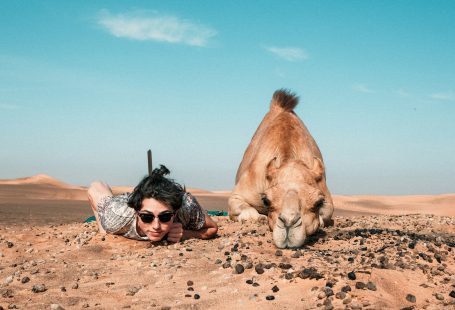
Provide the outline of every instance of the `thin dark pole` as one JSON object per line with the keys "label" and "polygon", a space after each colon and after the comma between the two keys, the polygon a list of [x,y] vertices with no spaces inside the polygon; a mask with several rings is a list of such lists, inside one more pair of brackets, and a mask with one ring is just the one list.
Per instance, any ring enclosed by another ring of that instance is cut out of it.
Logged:
{"label": "thin dark pole", "polygon": [[151,175],[153,170],[152,161],[152,153],[150,149],[149,149],[147,153],[148,163],[148,172],[149,176]]}

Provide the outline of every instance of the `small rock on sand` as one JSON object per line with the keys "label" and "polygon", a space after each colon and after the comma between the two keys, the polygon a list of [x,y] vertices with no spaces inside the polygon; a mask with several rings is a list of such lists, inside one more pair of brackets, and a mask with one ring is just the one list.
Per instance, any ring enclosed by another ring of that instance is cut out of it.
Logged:
{"label": "small rock on sand", "polygon": [[258,264],[255,266],[255,270],[257,274],[262,274],[264,273],[264,269],[262,265],[263,264]]}
{"label": "small rock on sand", "polygon": [[4,282],[5,284],[9,284],[13,282],[13,276],[11,276],[13,275],[9,276],[6,278],[5,278]]}
{"label": "small rock on sand", "polygon": [[356,276],[354,271],[352,271],[347,274],[347,275],[350,280],[356,280]]}
{"label": "small rock on sand", "polygon": [[235,267],[235,273],[238,274],[242,274],[244,271],[244,266],[241,264],[237,264]]}
{"label": "small rock on sand", "polygon": [[416,302],[416,298],[415,296],[411,294],[407,294],[406,299],[408,301],[414,303]]}
{"label": "small rock on sand", "polygon": [[372,291],[376,291],[377,290],[376,286],[373,282],[369,281],[367,284],[367,288]]}
{"label": "small rock on sand", "polygon": [[335,297],[338,299],[344,299],[346,297],[346,293],[344,292],[340,292],[336,293]]}
{"label": "small rock on sand", "polygon": [[436,293],[435,296],[436,299],[439,300],[444,300],[444,296],[442,294]]}
{"label": "small rock on sand", "polygon": [[37,284],[32,287],[32,292],[34,293],[38,293],[45,292],[47,289],[44,284]]}
{"label": "small rock on sand", "polygon": [[27,277],[23,277],[21,280],[21,284],[22,282],[24,284],[29,282],[30,280],[30,278],[26,276]]}
{"label": "small rock on sand", "polygon": [[364,289],[366,287],[365,283],[361,282],[356,282],[355,287],[358,289]]}
{"label": "small rock on sand", "polygon": [[351,287],[349,285],[345,285],[347,286],[342,287],[341,291],[346,293],[350,291],[351,291]]}

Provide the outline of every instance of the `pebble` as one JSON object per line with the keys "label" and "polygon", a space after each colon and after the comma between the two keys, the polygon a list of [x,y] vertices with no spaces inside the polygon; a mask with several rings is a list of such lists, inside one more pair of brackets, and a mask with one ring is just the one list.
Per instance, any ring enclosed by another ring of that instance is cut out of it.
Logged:
{"label": "pebble", "polygon": [[436,293],[435,296],[437,300],[444,300],[444,296],[442,294]]}
{"label": "pebble", "polygon": [[342,299],[346,298],[346,293],[344,292],[337,292],[335,296],[337,299]]}
{"label": "pebble", "polygon": [[4,298],[10,298],[14,297],[13,292],[11,289],[7,289],[4,291],[3,292],[1,296]]}
{"label": "pebble", "polygon": [[280,268],[286,270],[292,268],[292,265],[288,263],[281,263],[277,266]]}
{"label": "pebble", "polygon": [[358,303],[352,303],[351,305],[351,309],[355,310],[359,310],[362,309],[362,305]]}
{"label": "pebble", "polygon": [[79,284],[77,282],[72,285],[72,289],[78,289],[79,288]]}
{"label": "pebble", "polygon": [[187,286],[193,286],[194,284],[194,282],[190,280],[187,281]]}
{"label": "pebble", "polygon": [[226,269],[226,268],[230,268],[231,266],[231,265],[229,261],[225,261],[227,262],[223,263],[222,267]]}
{"label": "pebble", "polygon": [[327,281],[325,285],[327,287],[333,288],[333,287],[336,282],[333,280],[329,280],[331,281]]}
{"label": "pebble", "polygon": [[348,278],[351,280],[356,280],[356,275],[354,271],[352,271],[348,273]]}
{"label": "pebble", "polygon": [[200,299],[200,295],[198,294],[194,294],[194,299]]}
{"label": "pebble", "polygon": [[220,259],[216,259],[215,262],[215,264],[221,264],[222,262],[222,260]]}
{"label": "pebble", "polygon": [[23,277],[21,280],[21,284],[22,282],[24,284],[29,282],[30,280],[30,278],[26,276],[27,277]]}
{"label": "pebble", "polygon": [[247,279],[249,280],[246,280],[246,283],[250,285],[254,283],[255,282],[251,279]]}
{"label": "pebble", "polygon": [[452,290],[449,294],[450,297],[455,298],[455,290]]}
{"label": "pebble", "polygon": [[278,250],[274,253],[276,254],[274,255],[279,257],[283,255],[283,252],[280,250]]}
{"label": "pebble", "polygon": [[326,307],[326,308],[332,306],[333,309],[332,303],[330,298],[328,298],[324,300],[323,305],[327,306]]}
{"label": "pebble", "polygon": [[328,298],[329,297],[334,295],[334,293],[332,289],[328,287],[324,287],[322,290]]}
{"label": "pebble", "polygon": [[351,299],[352,298],[348,297],[343,300],[343,304],[346,304],[344,305],[351,303]]}
{"label": "pebble", "polygon": [[367,286],[368,290],[375,291],[377,290],[377,288],[375,284],[373,282],[369,281],[367,284]]}
{"label": "pebble", "polygon": [[9,284],[13,282],[13,276],[11,276],[13,275],[9,276],[6,278],[5,278],[4,282],[5,284]]}
{"label": "pebble", "polygon": [[10,248],[12,248],[14,245],[14,243],[9,241],[7,243],[7,247]]}
{"label": "pebble", "polygon": [[34,293],[38,293],[45,292],[47,289],[44,284],[37,284],[32,287],[32,292]]}
{"label": "pebble", "polygon": [[415,296],[411,294],[407,294],[406,299],[408,301],[414,303],[416,302],[416,298]]}
{"label": "pebble", "polygon": [[345,293],[350,292],[351,291],[351,287],[349,285],[345,285],[347,286],[342,287],[341,291]]}
{"label": "pebble", "polygon": [[138,292],[139,292],[141,288],[139,287],[131,287],[130,289],[129,287],[127,294],[125,295],[129,296],[133,296]]}
{"label": "pebble", "polygon": [[50,307],[51,310],[65,310],[61,305],[57,304],[51,304]]}
{"label": "pebble", "polygon": [[356,282],[355,286],[357,290],[358,289],[364,289],[366,287],[365,283],[361,282]]}
{"label": "pebble", "polygon": [[236,264],[235,269],[235,273],[237,274],[241,274],[243,273],[245,268],[244,267],[242,264]]}
{"label": "pebble", "polygon": [[323,278],[323,275],[317,272],[317,270],[313,267],[309,267],[311,268],[306,268],[301,271],[298,275],[300,278],[305,279],[309,278],[310,279],[318,279],[316,280]]}
{"label": "pebble", "polygon": [[276,285],[272,287],[272,291],[276,293],[277,292],[279,291],[278,285],[277,287]]}
{"label": "pebble", "polygon": [[267,295],[269,296],[266,296],[266,300],[270,301],[275,299],[275,296],[271,295]]}
{"label": "pebble", "polygon": [[262,265],[263,264],[258,264],[255,266],[255,270],[257,274],[262,274],[264,273],[264,269]]}

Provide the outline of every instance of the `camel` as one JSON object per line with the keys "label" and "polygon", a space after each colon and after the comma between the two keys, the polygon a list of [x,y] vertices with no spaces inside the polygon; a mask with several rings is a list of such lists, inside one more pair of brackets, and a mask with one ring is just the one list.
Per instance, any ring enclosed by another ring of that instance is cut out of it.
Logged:
{"label": "camel", "polygon": [[325,168],[321,153],[315,141],[303,123],[293,110],[298,103],[298,97],[288,90],[280,89],[273,94],[269,111],[263,119],[245,152],[237,172],[235,186],[229,198],[229,215],[231,220],[243,222],[267,222],[272,232],[274,245],[279,248],[297,248],[303,245],[307,237],[313,234],[321,227],[332,225],[333,200],[326,184]]}

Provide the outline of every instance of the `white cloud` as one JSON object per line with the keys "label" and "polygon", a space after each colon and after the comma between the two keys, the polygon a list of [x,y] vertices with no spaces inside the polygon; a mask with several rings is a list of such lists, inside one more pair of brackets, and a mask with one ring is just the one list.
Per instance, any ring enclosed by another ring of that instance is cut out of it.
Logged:
{"label": "white cloud", "polygon": [[374,93],[375,91],[371,89],[367,86],[365,84],[357,83],[352,86],[352,89],[357,92],[368,93]]}
{"label": "white cloud", "polygon": [[117,37],[128,38],[134,40],[146,41],[147,40],[171,43],[179,43],[194,46],[206,46],[211,38],[218,33],[212,28],[173,16],[158,15],[157,13],[150,13],[146,14],[139,12],[115,15],[106,10],[102,10],[98,23],[105,28],[108,32]]}
{"label": "white cloud", "polygon": [[443,92],[441,93],[434,93],[430,95],[430,98],[437,100],[444,101],[455,101],[455,93],[453,92]]}
{"label": "white cloud", "polygon": [[288,61],[298,61],[308,59],[309,57],[305,50],[300,48],[290,47],[278,48],[280,47],[266,47],[265,49],[279,57]]}

